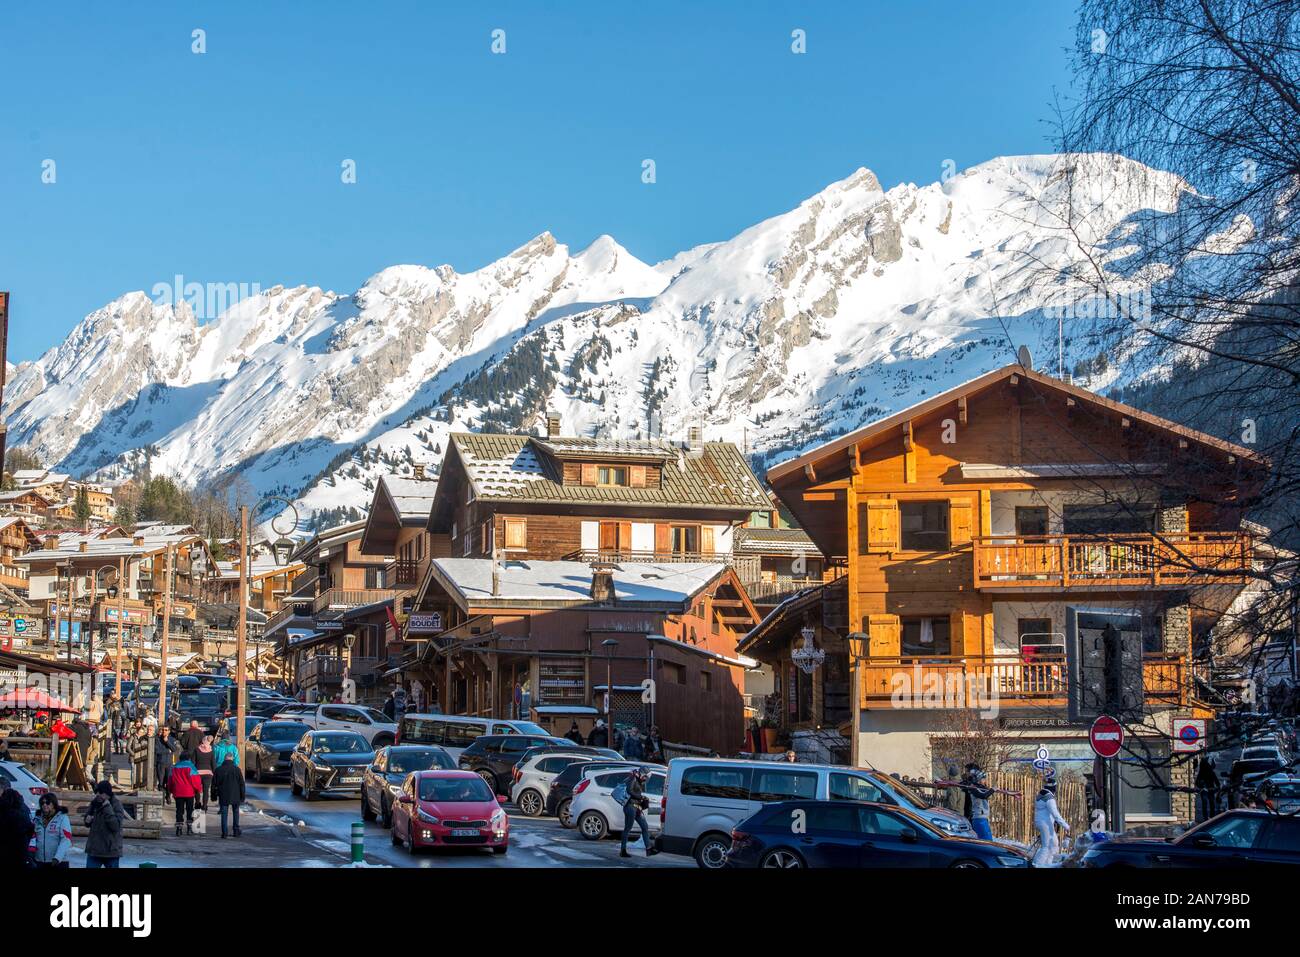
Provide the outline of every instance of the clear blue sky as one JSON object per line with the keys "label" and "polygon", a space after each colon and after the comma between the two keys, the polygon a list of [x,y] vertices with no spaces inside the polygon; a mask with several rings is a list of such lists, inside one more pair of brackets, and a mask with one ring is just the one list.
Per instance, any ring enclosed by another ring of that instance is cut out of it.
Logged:
{"label": "clear blue sky", "polygon": [[[735,234],[865,165],[885,184],[934,181],[949,157],[960,169],[994,156],[1048,150],[1050,100],[1069,86],[1066,57],[1075,9],[1069,2],[649,3],[229,2],[3,4],[0,15],[0,285],[13,291],[10,361],[32,358],[62,339],[85,314],[122,294],[182,275],[189,281],[317,285],[349,293],[385,265],[411,262],[473,270],[548,229],[575,250],[607,232],[647,262]],[[357,184],[339,182],[344,159],[357,161]],[[492,55],[490,33],[506,30],[506,55]],[[794,28],[806,30],[807,53],[790,52]],[[641,183],[641,162],[657,163],[657,184]],[[190,52],[195,28],[206,30],[207,53]],[[57,183],[42,184],[42,162],[55,160]]]}

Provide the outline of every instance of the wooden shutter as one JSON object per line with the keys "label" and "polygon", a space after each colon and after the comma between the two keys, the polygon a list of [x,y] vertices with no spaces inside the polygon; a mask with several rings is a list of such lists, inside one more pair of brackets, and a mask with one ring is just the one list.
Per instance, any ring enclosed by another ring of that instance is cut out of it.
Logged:
{"label": "wooden shutter", "polygon": [[950,654],[955,655],[962,655],[966,653],[965,642],[965,613],[959,610],[950,613]]}
{"label": "wooden shutter", "polygon": [[644,465],[632,465],[629,470],[629,485],[633,488],[645,488],[647,475],[646,468]]}
{"label": "wooden shutter", "polygon": [[671,527],[666,524],[656,524],[655,529],[655,551],[661,553],[670,553],[672,550],[672,542]]}
{"label": "wooden shutter", "polygon": [[630,551],[632,548],[632,523],[629,521],[623,521],[618,523],[618,549],[622,551]]}
{"label": "wooden shutter", "polygon": [[709,525],[705,525],[701,527],[700,538],[700,549],[701,553],[706,555],[713,554],[715,550],[715,531],[713,527]]}
{"label": "wooden shutter", "polygon": [[899,515],[896,501],[890,500],[869,500],[866,505],[867,553],[881,553],[899,549]]}
{"label": "wooden shutter", "polygon": [[971,544],[973,525],[973,510],[971,501],[967,499],[952,499],[949,503],[949,524],[950,546],[954,547]]}
{"label": "wooden shutter", "polygon": [[618,547],[618,524],[615,522],[601,522],[599,525],[599,548],[603,551],[615,551]]}
{"label": "wooden shutter", "polygon": [[596,486],[598,479],[597,466],[594,464],[582,463],[580,473],[580,481],[582,486]]}
{"label": "wooden shutter", "polygon": [[505,524],[505,548],[510,549],[521,549],[526,548],[526,519],[506,519]]}
{"label": "wooden shutter", "polygon": [[901,652],[901,624],[898,616],[887,614],[868,616],[868,656],[873,657],[898,657]]}

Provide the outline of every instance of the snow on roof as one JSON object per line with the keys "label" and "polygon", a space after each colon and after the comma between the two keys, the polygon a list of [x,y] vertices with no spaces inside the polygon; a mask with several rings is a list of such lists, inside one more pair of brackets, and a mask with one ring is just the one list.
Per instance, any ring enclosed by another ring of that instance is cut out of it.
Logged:
{"label": "snow on roof", "polygon": [[438,484],[435,480],[386,475],[379,480],[384,485],[396,506],[401,519],[427,519],[431,510]]}
{"label": "snow on roof", "polygon": [[[69,559],[88,560],[96,558],[143,557],[160,552],[169,546],[201,542],[202,538],[196,534],[156,535],[150,529],[148,534],[141,536],[144,544],[136,545],[133,537],[89,538],[79,534],[70,540],[68,536],[60,535],[57,549],[38,548],[16,557],[15,562],[30,564],[41,564]],[[87,546],[85,551],[80,550],[83,543]]]}
{"label": "snow on roof", "polygon": [[760,667],[760,662],[755,659],[739,655],[732,657],[708,650],[700,646],[659,635],[647,635],[646,639],[653,642],[666,643],[682,650],[703,656],[733,666],[753,669]]}
{"label": "snow on roof", "polygon": [[[540,714],[578,714],[583,715],[600,713],[595,707],[587,706],[565,705],[537,705],[531,709]],[[640,686],[636,687],[640,690]]]}
{"label": "snow on roof", "polygon": [[[498,563],[498,593],[493,595],[493,560],[440,558],[433,561],[435,573],[451,589],[467,601],[487,604],[506,603],[558,602],[576,604],[589,603],[593,571],[589,563],[574,561],[504,561]],[[723,563],[620,563],[610,566],[616,601],[682,606],[727,569]]]}
{"label": "snow on roof", "polygon": [[[288,570],[302,567],[302,563],[291,563],[287,565],[279,565],[273,557],[254,556],[249,566],[249,577],[254,578],[274,574]],[[237,581],[240,576],[237,561],[215,561],[216,570],[215,579]]]}

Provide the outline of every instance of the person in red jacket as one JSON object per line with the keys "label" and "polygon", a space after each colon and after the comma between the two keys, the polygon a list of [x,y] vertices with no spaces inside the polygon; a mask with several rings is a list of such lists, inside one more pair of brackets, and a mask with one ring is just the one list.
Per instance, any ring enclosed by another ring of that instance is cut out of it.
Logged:
{"label": "person in red jacket", "polygon": [[176,835],[193,834],[193,821],[196,798],[202,794],[202,780],[194,764],[188,758],[179,762],[172,768],[168,783],[168,788],[174,799],[176,811]]}

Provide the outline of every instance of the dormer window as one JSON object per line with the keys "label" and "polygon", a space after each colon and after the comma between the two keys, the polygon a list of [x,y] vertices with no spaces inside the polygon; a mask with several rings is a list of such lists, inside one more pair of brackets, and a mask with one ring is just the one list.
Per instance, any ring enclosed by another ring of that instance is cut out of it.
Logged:
{"label": "dormer window", "polygon": [[624,466],[598,466],[597,471],[597,484],[604,486],[628,486],[628,469]]}
{"label": "dormer window", "polygon": [[643,465],[584,463],[578,467],[577,477],[583,486],[644,488],[648,486],[647,478],[647,467]]}

